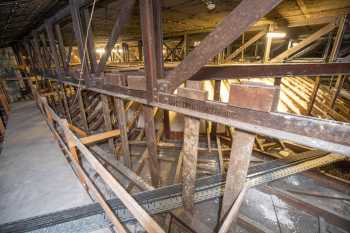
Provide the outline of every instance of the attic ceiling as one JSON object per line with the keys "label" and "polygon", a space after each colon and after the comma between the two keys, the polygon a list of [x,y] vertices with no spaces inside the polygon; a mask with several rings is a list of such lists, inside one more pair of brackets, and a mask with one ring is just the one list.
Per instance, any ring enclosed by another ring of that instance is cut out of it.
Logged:
{"label": "attic ceiling", "polygon": [[[239,4],[240,0],[218,0],[214,1],[216,5],[215,10],[209,10],[204,0],[162,0],[162,9],[163,31],[166,36],[177,35],[186,32],[204,32],[209,31],[215,27],[235,6]],[[21,39],[33,29],[39,26],[48,17],[52,15],[59,9],[68,4],[68,0],[19,0],[15,1],[0,1],[0,48]],[[350,1],[346,0],[285,0],[265,17],[258,22],[255,26],[270,24],[271,22],[283,27],[289,26],[312,25],[325,23],[338,16],[350,12]],[[93,30],[96,41],[102,43],[106,41],[118,12],[119,1],[101,0],[98,4],[93,20]],[[138,7],[135,7],[133,15],[123,34],[123,38],[140,36]],[[72,28],[68,19],[62,23],[63,32],[65,41],[72,41]],[[298,2],[304,2],[304,7],[299,4]]]}

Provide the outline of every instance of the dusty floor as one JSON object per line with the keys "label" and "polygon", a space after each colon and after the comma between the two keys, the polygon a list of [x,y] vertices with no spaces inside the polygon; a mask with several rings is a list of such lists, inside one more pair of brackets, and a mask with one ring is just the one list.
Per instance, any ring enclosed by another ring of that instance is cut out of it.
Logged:
{"label": "dusty floor", "polygon": [[21,102],[11,105],[12,109],[7,128],[2,152],[0,156],[0,224],[65,209],[88,204],[92,201],[76,177],[57,144],[34,102],[29,101],[25,102]]}

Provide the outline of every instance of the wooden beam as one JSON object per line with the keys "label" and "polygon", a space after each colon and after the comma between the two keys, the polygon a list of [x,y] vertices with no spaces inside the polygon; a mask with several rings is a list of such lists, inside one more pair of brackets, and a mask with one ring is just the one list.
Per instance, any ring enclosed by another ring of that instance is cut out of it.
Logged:
{"label": "wooden beam", "polygon": [[104,160],[110,162],[113,167],[113,168],[117,169],[120,173],[121,174],[128,179],[133,183],[139,188],[144,191],[154,190],[154,188],[150,185],[145,182],[142,177],[138,176],[137,174],[127,167],[117,160],[113,159],[114,157],[113,155],[108,153],[98,146],[94,145],[95,146],[90,147],[91,150],[99,155]]}
{"label": "wooden beam", "polygon": [[[235,208],[236,203],[235,202],[240,193],[244,188],[245,183],[251,156],[253,149],[256,135],[238,130],[233,131],[231,127],[232,140],[230,158],[226,177],[226,181],[220,216],[222,222],[224,222],[223,226],[225,226],[223,232],[227,231],[233,222],[235,223],[240,204],[239,202]],[[232,84],[230,90],[229,104],[236,106],[244,106],[247,108],[253,108],[262,111],[267,111],[272,110],[274,99],[270,97],[274,95],[274,89],[264,86],[258,86],[257,84],[245,85],[240,87],[236,85]],[[253,100],[246,100],[246,94],[250,93],[254,91],[257,97]],[[227,223],[225,219],[227,215],[229,218]],[[232,211],[229,210],[234,206]],[[246,191],[242,191],[243,195]],[[234,224],[231,229],[235,227]]]}
{"label": "wooden beam", "polygon": [[331,99],[329,108],[330,107],[332,109],[334,108],[336,101],[341,90],[344,84],[346,77],[342,75],[340,75],[337,79],[334,92],[333,93]]}
{"label": "wooden beam", "polygon": [[304,2],[304,0],[296,0],[297,4],[302,12],[305,16],[308,20],[310,17],[309,13],[306,6]]}
{"label": "wooden beam", "polygon": [[156,139],[155,130],[155,126],[153,114],[153,107],[152,107],[145,105],[143,106],[144,120],[144,125],[148,152],[149,156],[148,158],[149,160],[149,167],[151,175],[152,183],[153,187],[158,187],[160,184],[160,166],[158,158]]}
{"label": "wooden beam", "polygon": [[160,12],[156,12],[160,10],[160,9],[156,7],[157,0],[151,0],[147,1],[141,1],[139,2],[141,26],[142,30],[142,39],[144,50],[144,55],[145,71],[147,79],[146,86],[146,97],[149,102],[155,98],[154,94],[157,93],[157,80],[160,76],[162,72],[161,67],[162,59],[157,52],[160,41],[160,39],[156,31],[157,22],[154,16],[160,14]]}
{"label": "wooden beam", "polygon": [[90,136],[84,137],[80,139],[81,143],[86,144],[90,144],[94,143],[115,137],[119,137],[120,135],[120,130],[110,130],[112,131],[102,132],[104,133],[95,134]]}
{"label": "wooden beam", "polygon": [[230,157],[226,178],[226,182],[225,187],[221,209],[221,220],[222,222],[229,213],[230,209],[244,186],[252,152],[254,144],[255,136],[256,135],[236,130],[233,134]]}
{"label": "wooden beam", "polygon": [[315,80],[315,82],[312,93],[310,97],[310,100],[308,104],[307,115],[311,115],[314,104],[317,97],[317,93],[320,86],[320,78],[318,75]]}
{"label": "wooden beam", "polygon": [[77,42],[78,52],[82,67],[81,68],[81,74],[87,82],[89,78],[88,74],[89,70],[88,54],[84,52],[85,50],[85,39],[83,30],[82,25],[80,13],[80,8],[79,1],[77,0],[69,0],[70,12],[71,12],[73,29],[76,42]]}
{"label": "wooden beam", "polygon": [[201,41],[200,45],[193,50],[188,56],[186,56],[182,63],[178,65],[175,69],[171,71],[166,75],[166,79],[170,82],[169,87],[169,91],[173,91],[182,83],[190,78],[204,66],[210,60],[236,39],[254,23],[270,11],[282,1],[280,0],[268,0],[264,1],[256,0],[243,0],[229,15],[225,17],[223,21],[216,27],[214,31],[209,34],[205,39]]}
{"label": "wooden beam", "polygon": [[[193,214],[194,201],[193,203],[195,185],[197,165],[198,145],[199,139],[200,119],[195,118],[191,117],[185,116],[184,123],[184,139],[183,148],[181,152],[182,160],[182,177],[183,189],[182,191],[184,207],[187,212]],[[197,90],[201,88],[197,86],[197,89],[187,88],[178,88],[178,95],[183,97],[190,98],[195,98],[201,100],[207,99],[207,92],[199,90]],[[194,85],[190,85],[191,87],[195,87]]]}
{"label": "wooden beam", "polygon": [[138,221],[143,227],[147,232],[161,233],[165,233],[164,231],[150,215],[145,211],[129,193],[125,190],[119,182],[114,179],[114,178],[85,146],[80,141],[73,133],[69,131],[69,135],[73,140],[79,150],[86,159],[96,171],[104,181],[112,190],[124,205]]}
{"label": "wooden beam", "polygon": [[[265,42],[264,54],[263,61],[265,63],[269,62],[270,58],[272,42],[272,38],[270,37],[266,37]],[[268,31],[271,32],[273,31],[273,25],[270,24],[269,27]]]}
{"label": "wooden beam", "polygon": [[[113,225],[114,225],[118,232],[124,233],[128,233],[127,232],[124,227],[118,219],[113,210],[108,204],[98,189],[84,170],[80,165],[74,158],[74,156],[68,148],[66,148],[64,143],[62,143],[63,149],[64,147],[69,157],[71,158],[73,166],[77,171],[80,180],[83,180],[87,186],[89,190],[89,192],[92,192],[94,196],[96,201],[100,204],[104,211],[105,211],[106,215]],[[67,126],[69,124],[66,122],[63,123]]]}
{"label": "wooden beam", "polygon": [[[109,99],[110,97],[106,95],[101,95],[102,108],[103,112],[104,126],[105,130],[108,131],[112,130],[111,112],[111,110],[109,104]],[[112,138],[108,139],[108,143],[111,150],[115,153],[115,147],[114,140],[115,139]]]}
{"label": "wooden beam", "polygon": [[53,58],[54,63],[56,72],[56,74],[60,79],[62,76],[62,74],[59,59],[58,55],[57,50],[56,44],[53,31],[53,25],[47,22],[45,24],[46,31],[48,36],[50,49],[51,50],[51,54]]}
{"label": "wooden beam", "polygon": [[121,33],[124,27],[129,19],[130,18],[135,0],[122,0],[120,4],[120,10],[113,27],[111,34],[105,47],[105,52],[102,56],[99,63],[96,71],[97,75],[101,74],[104,70],[108,59],[110,56],[111,52]]}
{"label": "wooden beam", "polygon": [[[82,14],[83,12],[83,16],[85,24],[85,28],[84,28],[87,33],[87,39],[86,37],[87,44],[87,48],[90,62],[91,68],[91,72],[94,73],[96,72],[97,68],[97,63],[95,47],[94,37],[92,29],[92,26],[89,27],[90,17],[90,13],[88,8],[84,8]],[[87,27],[89,30],[87,32]]]}
{"label": "wooden beam", "polygon": [[323,27],[306,38],[299,43],[295,46],[290,48],[284,52],[283,52],[271,60],[272,63],[282,62],[285,59],[297,52],[301,49],[317,40],[324,35],[330,32],[336,28],[337,24],[335,23],[330,23]]}
{"label": "wooden beam", "polygon": [[69,129],[73,131],[79,135],[81,137],[87,137],[88,135],[87,133],[78,127],[73,125],[69,123],[68,125]]}
{"label": "wooden beam", "polygon": [[77,95],[79,105],[81,121],[82,121],[82,124],[86,132],[89,132],[89,127],[87,119],[85,110],[85,106],[82,94],[82,92],[81,88],[78,88],[76,95]]}
{"label": "wooden beam", "polygon": [[229,210],[225,219],[222,224],[218,232],[219,233],[226,233],[231,229],[231,225],[236,223],[238,216],[240,207],[242,204],[244,200],[245,195],[248,189],[248,186],[244,185],[237,198],[232,206]]}
{"label": "wooden beam", "polygon": [[132,164],[131,161],[131,157],[129,145],[128,140],[128,131],[126,115],[124,108],[124,103],[122,99],[120,98],[114,98],[115,109],[117,117],[118,122],[118,126],[121,134],[121,146],[123,151],[123,155],[124,165],[127,167],[131,168]]}
{"label": "wooden beam", "polygon": [[237,56],[243,51],[260,39],[264,36],[266,35],[266,30],[263,30],[258,33],[245,43],[239,48],[232,53],[232,54],[228,56],[225,60],[227,62],[233,59]]}
{"label": "wooden beam", "polygon": [[63,101],[65,112],[66,117],[69,123],[72,123],[72,119],[69,106],[68,101],[67,94],[66,96],[66,91],[65,87],[63,83],[60,83],[59,86],[61,88],[60,92],[61,92],[63,97]]}
{"label": "wooden beam", "polygon": [[63,65],[65,73],[67,73],[69,69],[69,68],[66,58],[67,60],[67,55],[65,50],[63,38],[60,25],[57,23],[55,26],[55,30],[58,42],[60,55],[61,61],[61,62]]}

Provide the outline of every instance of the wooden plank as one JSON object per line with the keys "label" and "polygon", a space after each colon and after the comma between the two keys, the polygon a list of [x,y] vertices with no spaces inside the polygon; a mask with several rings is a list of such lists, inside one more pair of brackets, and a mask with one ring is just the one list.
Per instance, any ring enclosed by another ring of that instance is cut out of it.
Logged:
{"label": "wooden plank", "polygon": [[70,130],[74,131],[76,133],[81,137],[87,137],[88,135],[87,133],[78,127],[75,126],[71,124],[68,125],[68,126]]}
{"label": "wooden plank", "polygon": [[266,35],[266,30],[263,30],[258,33],[245,43],[239,48],[232,53],[232,54],[228,56],[225,60],[227,62],[233,59],[237,56],[243,51],[260,39],[264,36]]}
{"label": "wooden plank", "polygon": [[244,186],[240,192],[235,202],[230,209],[227,215],[218,232],[221,233],[226,233],[229,231],[232,224],[236,223],[240,207],[242,204],[246,193],[248,189],[248,186]]}
{"label": "wooden plank", "polygon": [[305,17],[309,19],[310,17],[309,13],[306,6],[304,2],[304,0],[296,0],[297,3],[300,9],[305,16]]}
{"label": "wooden plank", "polygon": [[114,156],[103,150],[103,149],[96,145],[90,147],[90,149],[95,152],[105,160],[109,162],[113,165],[113,168],[117,169],[121,174],[127,178],[139,188],[144,191],[154,190],[154,188],[150,185],[146,183],[143,179],[130,169],[117,160],[111,160]]}
{"label": "wooden plank", "polygon": [[[111,222],[115,227],[117,231],[118,232],[123,233],[127,233],[127,232],[124,227],[118,219],[113,210],[108,204],[104,198],[103,196],[89,177],[85,172],[80,165],[74,158],[74,156],[69,149],[65,147],[64,143],[62,143],[63,148],[65,148],[67,153],[71,159],[74,167],[77,171],[80,180],[84,180],[85,183],[90,192],[94,195],[96,201],[100,204],[106,215]],[[63,123],[67,126],[68,124],[67,122]]]}
{"label": "wooden plank", "polygon": [[68,130],[69,134],[76,144],[80,151],[100,176],[116,195],[131,213],[138,221],[142,225],[146,231],[154,233],[165,233],[164,231],[150,215],[146,212],[128,192],[123,188],[121,184],[117,181],[113,177],[94,156],[80,141],[73,133]]}
{"label": "wooden plank", "polygon": [[89,144],[94,143],[115,137],[119,137],[120,135],[120,130],[118,129],[114,130],[112,130],[110,131],[97,134],[96,134],[89,136],[81,138],[81,143],[85,144]]}
{"label": "wooden plank", "polygon": [[330,32],[336,28],[337,24],[335,23],[330,23],[323,27],[306,38],[299,43],[295,46],[290,48],[284,52],[283,52],[271,60],[272,63],[282,62],[285,59],[297,52],[301,49],[307,46],[317,40],[324,35]]}

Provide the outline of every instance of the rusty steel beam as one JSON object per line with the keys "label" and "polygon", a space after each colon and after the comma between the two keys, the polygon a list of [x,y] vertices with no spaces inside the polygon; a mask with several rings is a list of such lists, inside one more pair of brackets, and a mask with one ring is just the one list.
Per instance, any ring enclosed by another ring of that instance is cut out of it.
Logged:
{"label": "rusty steel beam", "polygon": [[308,76],[327,76],[337,74],[350,75],[350,63],[330,63],[326,64],[316,63],[304,63],[302,64],[253,64],[235,65],[213,66],[205,66],[197,73],[190,80],[220,80],[233,79],[248,78],[281,77]]}
{"label": "rusty steel beam", "polygon": [[[180,97],[169,93],[159,92],[159,99],[148,104],[154,107],[159,107],[163,109],[180,113],[237,128],[250,132],[284,140],[291,141],[306,146],[315,148],[326,151],[342,154],[350,157],[350,142],[347,140],[350,136],[350,124],[294,115],[283,113],[269,113],[241,108],[228,105],[228,104],[211,101],[201,101]],[[135,101],[142,104],[147,104],[145,91],[127,89],[126,87],[106,85],[102,85],[98,87],[91,87],[81,84],[81,88],[112,96]],[[79,82],[65,79],[61,80],[53,79],[59,82],[63,82],[70,85],[77,86]]]}
{"label": "rusty steel beam", "polygon": [[155,12],[161,10],[154,5],[158,2],[155,0],[151,0],[149,1],[140,1],[140,16],[142,32],[142,40],[144,48],[144,55],[145,69],[147,80],[146,84],[147,94],[147,98],[150,102],[154,98],[153,93],[157,92],[157,80],[161,72],[159,64],[163,62],[160,59],[158,51],[159,43],[159,35],[157,36],[156,28],[155,26],[157,23],[154,14],[161,14]]}
{"label": "rusty steel beam", "polygon": [[213,32],[208,35],[205,39],[201,41],[200,45],[193,50],[177,67],[166,75],[166,78],[169,82],[169,90],[172,91],[176,89],[182,83],[190,78],[202,68],[211,59],[228,46],[232,42],[236,39],[254,23],[269,12],[282,1],[280,0],[268,0],[264,1],[256,0],[243,0],[229,15],[225,17],[223,21],[217,26]]}

